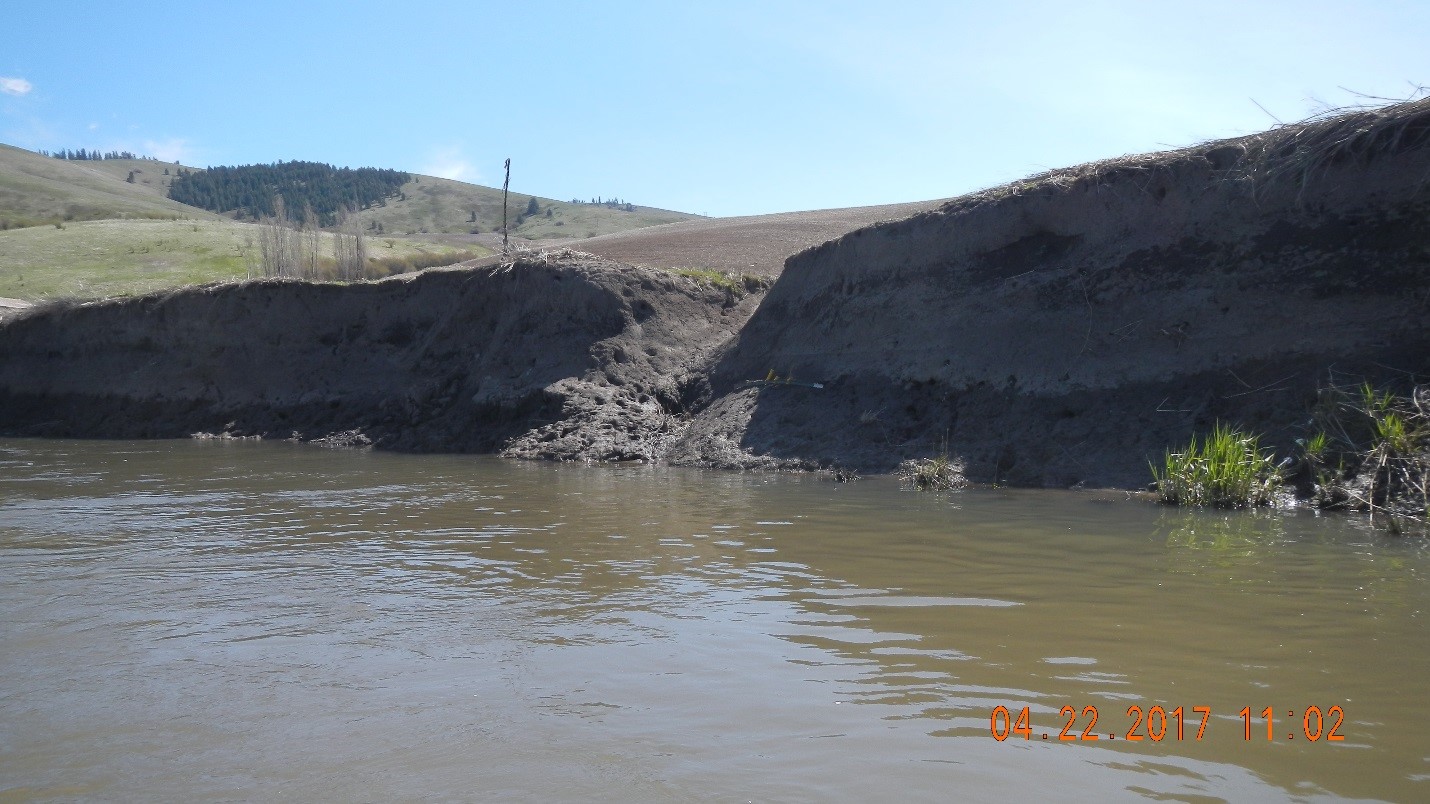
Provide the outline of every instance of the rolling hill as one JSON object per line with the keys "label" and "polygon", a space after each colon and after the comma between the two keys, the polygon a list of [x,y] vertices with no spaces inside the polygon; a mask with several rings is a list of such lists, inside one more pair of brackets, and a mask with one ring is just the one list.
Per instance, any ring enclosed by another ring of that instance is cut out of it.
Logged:
{"label": "rolling hill", "polygon": [[[165,195],[178,166],[149,159],[77,161],[58,160],[9,146],[0,146],[0,218],[12,230],[0,232],[0,296],[33,299],[66,296],[117,295],[250,275],[255,239],[255,225],[172,201]],[[511,240],[534,248],[566,246],[624,262],[661,269],[684,268],[777,277],[787,257],[858,228],[938,207],[937,201],[724,218],[710,218],[648,207],[562,201],[513,191],[508,206]],[[370,256],[430,264],[436,255],[449,254],[458,260],[500,244],[502,190],[415,173],[396,196],[355,214],[369,238]],[[186,221],[162,227],[154,218]],[[526,214],[533,197],[538,212]]]}
{"label": "rolling hill", "polygon": [[[233,217],[179,203],[166,196],[179,166],[150,159],[62,160],[0,144],[0,295],[31,301],[59,296],[84,297],[134,294],[181,285],[247,277],[253,268],[257,226]],[[369,236],[369,257],[384,263],[376,272],[403,270],[485,254],[500,238],[502,190],[415,174],[398,195],[357,214],[359,224]],[[525,214],[532,195],[512,192],[509,202],[510,237],[519,242],[563,242],[696,218],[688,214],[648,208],[583,204],[536,197],[537,215]]]}
{"label": "rolling hill", "polygon": [[[251,276],[257,264],[258,226],[173,201],[167,197],[168,185],[178,166],[152,160],[61,160],[0,144],[0,296],[28,302],[57,297],[89,298],[124,295]],[[439,242],[435,237],[397,235],[371,239],[368,256],[383,263],[376,273],[425,265],[449,263],[489,252],[472,243]],[[331,235],[324,235],[323,253],[331,252]]]}
{"label": "rolling hill", "polygon": [[[0,228],[16,228],[67,221],[140,217],[213,219],[226,216],[169,200],[168,187],[179,165],[150,159],[73,161],[55,159],[12,146],[0,145]],[[356,214],[369,233],[390,236],[435,234],[466,235],[498,232],[502,222],[502,190],[431,176],[415,174],[396,197]],[[508,203],[508,221],[511,237],[527,240],[574,240],[674,222],[701,219],[696,215],[648,207],[569,202],[512,191]],[[535,197],[538,213],[526,215],[529,201]]]}
{"label": "rolling hill", "polygon": [[[401,196],[357,213],[364,226],[380,225],[382,232],[389,234],[434,234],[467,235],[499,232],[502,220],[502,190],[448,179],[414,174],[413,179],[401,188]],[[691,214],[640,206],[621,207],[556,200],[513,191],[509,196],[508,223],[511,237],[529,241],[581,239],[647,227],[701,218]],[[527,216],[528,203],[533,198],[537,201],[538,213]]]}
{"label": "rolling hill", "polygon": [[[0,144],[0,230],[69,221],[129,218],[179,218],[216,219],[220,216],[167,199],[163,171],[172,167],[153,160],[117,160],[71,161],[50,158],[30,151]],[[135,183],[125,181],[131,170],[135,171]]]}

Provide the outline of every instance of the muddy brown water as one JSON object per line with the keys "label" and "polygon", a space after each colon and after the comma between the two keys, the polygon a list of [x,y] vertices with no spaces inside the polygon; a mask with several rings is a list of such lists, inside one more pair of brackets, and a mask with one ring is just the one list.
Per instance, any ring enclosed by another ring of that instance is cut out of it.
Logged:
{"label": "muddy brown water", "polygon": [[[415,456],[254,443],[0,441],[0,798],[7,800],[618,800],[622,801],[1119,800],[1430,800],[1430,548],[1425,540],[1390,538],[1349,519],[1300,513],[1196,514],[1125,499],[1121,493],[980,490],[940,495],[906,492],[884,477],[843,484],[813,477],[505,462],[473,456]],[[1013,730],[1027,706],[1030,740]]]}

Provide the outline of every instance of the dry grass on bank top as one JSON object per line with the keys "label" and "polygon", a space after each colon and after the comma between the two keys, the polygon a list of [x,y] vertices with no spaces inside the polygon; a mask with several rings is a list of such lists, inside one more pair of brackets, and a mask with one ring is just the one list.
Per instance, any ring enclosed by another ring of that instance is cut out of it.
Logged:
{"label": "dry grass on bank top", "polygon": [[1099,185],[1119,175],[1150,174],[1189,156],[1207,160],[1227,180],[1242,182],[1252,194],[1272,186],[1290,186],[1302,192],[1332,164],[1364,164],[1374,157],[1425,147],[1430,141],[1430,96],[1402,102],[1329,109],[1306,120],[1283,124],[1256,134],[1197,143],[1187,147],[1110,158],[1043,172],[1003,185],[988,188],[953,199],[948,211],[955,212],[1049,189],[1065,190],[1084,184]]}
{"label": "dry grass on bank top", "polygon": [[941,208],[951,212],[1008,200],[1045,188],[1070,188],[1081,182],[1101,183],[1118,174],[1151,172],[1190,154],[1210,161],[1230,179],[1245,180],[1252,190],[1285,182],[1304,187],[1331,163],[1364,161],[1379,153],[1423,147],[1430,138],[1430,98],[1372,108],[1334,110],[1309,121],[1281,126],[1256,135],[1204,143],[1181,149],[1120,157],[1054,170],[955,198],[911,203],[730,218],[699,219],[602,236],[579,242],[579,249],[627,263],[667,269],[696,265],[728,273],[749,273],[778,277],[787,257],[860,228]]}

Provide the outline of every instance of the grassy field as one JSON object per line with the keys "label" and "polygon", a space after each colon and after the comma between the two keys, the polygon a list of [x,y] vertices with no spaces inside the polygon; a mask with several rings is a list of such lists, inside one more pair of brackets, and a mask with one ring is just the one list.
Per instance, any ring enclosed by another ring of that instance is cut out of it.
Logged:
{"label": "grassy field", "polygon": [[[257,225],[221,220],[129,220],[88,221],[0,231],[0,295],[32,301],[60,297],[91,298],[135,294],[184,285],[247,277],[256,258]],[[403,237],[383,237],[369,240],[369,256],[379,259],[454,255],[462,248],[476,248]],[[332,255],[332,236],[324,234],[323,252]]]}

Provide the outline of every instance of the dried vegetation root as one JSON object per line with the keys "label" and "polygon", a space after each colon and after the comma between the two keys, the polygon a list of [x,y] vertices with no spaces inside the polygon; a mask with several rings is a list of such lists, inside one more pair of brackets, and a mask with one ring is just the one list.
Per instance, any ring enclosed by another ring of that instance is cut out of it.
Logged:
{"label": "dried vegetation root", "polygon": [[1430,520],[1430,386],[1415,386],[1407,395],[1398,395],[1364,384],[1358,387],[1333,386],[1323,389],[1314,415],[1320,430],[1304,443],[1303,484],[1309,486],[1311,499],[1319,507],[1358,510],[1386,516],[1393,531],[1410,524],[1424,530]]}
{"label": "dried vegetation root", "polygon": [[547,266],[562,264],[571,261],[600,260],[599,256],[567,247],[534,250],[525,245],[511,244],[497,268],[502,271],[510,271],[519,263]]}
{"label": "dried vegetation root", "polygon": [[1363,162],[1372,156],[1399,152],[1424,147],[1430,139],[1430,97],[1387,105],[1330,109],[1315,118],[1300,123],[1285,125],[1246,139],[1247,151],[1239,166],[1248,177],[1259,183],[1289,179],[1304,187],[1320,171],[1330,165],[1345,162]]}
{"label": "dried vegetation root", "polygon": [[944,454],[937,457],[907,460],[900,464],[899,475],[901,479],[920,491],[958,489],[967,486],[968,482],[964,474],[965,468],[961,461]]}

